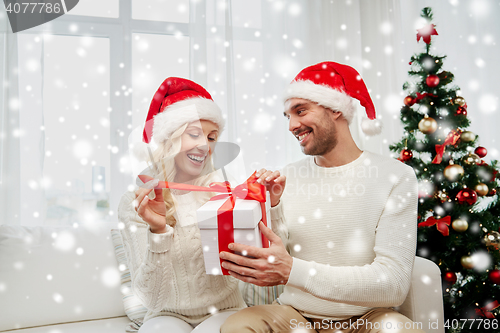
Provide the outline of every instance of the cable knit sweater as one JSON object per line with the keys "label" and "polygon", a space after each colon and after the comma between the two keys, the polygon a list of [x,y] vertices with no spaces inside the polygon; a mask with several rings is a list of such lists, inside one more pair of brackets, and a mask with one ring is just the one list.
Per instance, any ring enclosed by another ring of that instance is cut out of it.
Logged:
{"label": "cable knit sweater", "polygon": [[149,225],[138,216],[133,206],[134,193],[129,192],[123,196],[118,209],[119,219],[126,225],[122,232],[124,240],[124,245],[131,274],[132,289],[148,310],[144,320],[163,315],[178,317],[191,324],[197,324],[209,317],[214,312],[227,309],[241,309],[246,307],[238,289],[238,281],[228,276],[213,276],[205,274],[205,270],[199,229],[196,220],[196,210],[202,205],[196,201],[195,193],[174,196],[176,201],[176,211],[175,216],[177,223],[174,228],[167,226],[167,232],[163,234],[152,234]]}
{"label": "cable knit sweater", "polygon": [[396,160],[364,151],[360,157],[348,164],[338,167],[326,168],[317,166],[311,156],[284,168],[283,172],[287,177],[286,187],[280,203],[271,210],[274,231],[283,239],[294,259],[290,277],[278,302],[295,307],[306,317],[340,320],[365,313],[374,307],[391,307],[400,305],[405,299],[409,289],[416,245],[417,209],[417,182],[412,168]]}

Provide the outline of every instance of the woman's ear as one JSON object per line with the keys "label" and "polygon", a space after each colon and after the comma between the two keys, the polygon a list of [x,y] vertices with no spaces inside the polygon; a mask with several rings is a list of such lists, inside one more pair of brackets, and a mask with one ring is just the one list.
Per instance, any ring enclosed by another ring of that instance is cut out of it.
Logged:
{"label": "woman's ear", "polygon": [[209,151],[210,155],[212,155],[214,151],[215,147],[217,143],[217,141],[212,141],[214,142],[210,142],[208,143],[209,147]]}

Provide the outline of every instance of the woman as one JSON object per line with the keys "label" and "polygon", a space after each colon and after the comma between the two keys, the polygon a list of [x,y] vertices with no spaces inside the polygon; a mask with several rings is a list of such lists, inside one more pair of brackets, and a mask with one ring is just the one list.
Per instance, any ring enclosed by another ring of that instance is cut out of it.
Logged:
{"label": "woman", "polygon": [[[246,306],[239,292],[237,280],[227,276],[213,276],[205,274],[202,246],[195,211],[214,194],[163,189],[154,189],[155,199],[148,196],[153,189],[141,188],[134,193],[128,193],[123,196],[119,208],[119,219],[126,225],[122,232],[130,270],[133,290],[148,310],[139,333],[160,332],[191,332],[195,326],[194,332],[219,332],[219,327],[229,315]],[[152,100],[144,130],[143,141],[148,144],[152,137],[158,146],[153,153],[153,167],[156,179],[205,186],[214,180],[211,156],[213,146],[223,128],[224,123],[221,112],[206,90],[192,81],[178,78],[168,78],[161,85]]]}

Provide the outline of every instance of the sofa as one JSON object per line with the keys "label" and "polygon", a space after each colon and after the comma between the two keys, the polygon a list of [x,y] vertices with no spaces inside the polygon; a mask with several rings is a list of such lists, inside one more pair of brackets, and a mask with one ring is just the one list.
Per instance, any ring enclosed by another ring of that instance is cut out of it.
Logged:
{"label": "sofa", "polygon": [[[37,333],[123,333],[130,323],[124,309],[123,265],[118,263],[110,232],[117,225],[102,224],[68,227],[26,227],[7,225],[0,225],[0,314],[0,332]],[[398,309],[412,320],[422,323],[424,331],[431,333],[443,333],[443,310],[440,269],[429,260],[416,257],[411,289],[406,300]]]}

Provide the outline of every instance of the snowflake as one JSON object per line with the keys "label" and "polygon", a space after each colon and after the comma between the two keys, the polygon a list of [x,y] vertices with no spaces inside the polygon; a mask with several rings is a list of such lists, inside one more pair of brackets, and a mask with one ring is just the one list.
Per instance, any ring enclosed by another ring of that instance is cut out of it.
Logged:
{"label": "snowflake", "polygon": [[63,251],[67,251],[71,250],[74,246],[76,241],[74,235],[66,231],[62,231],[61,233],[57,234],[57,236],[55,239],[54,247],[59,250]]}
{"label": "snowflake", "polygon": [[391,23],[392,22],[386,21],[381,24],[380,29],[381,33],[385,35],[389,35],[393,31],[393,27]]}
{"label": "snowflake", "polygon": [[431,284],[432,280],[429,276],[424,274],[424,275],[421,276],[421,280],[424,284],[429,285]]}
{"label": "snowflake", "polygon": [[64,301],[63,296],[58,293],[54,293],[53,296],[53,300],[57,303],[62,303]]}
{"label": "snowflake", "polygon": [[479,272],[483,272],[487,270],[491,265],[492,261],[490,256],[487,252],[483,251],[478,251],[471,256],[473,263],[473,269]]}
{"label": "snowflake", "polygon": [[120,283],[120,275],[118,270],[114,267],[107,267],[101,274],[101,282],[106,286],[111,288],[114,287],[118,286]]}
{"label": "snowflake", "polygon": [[490,114],[496,111],[498,106],[498,97],[492,94],[484,94],[480,97],[479,102],[479,108],[482,113],[486,114]]}
{"label": "snowflake", "polygon": [[295,3],[294,3],[289,6],[288,11],[291,16],[297,16],[301,14],[302,10],[301,6],[299,4]]}

